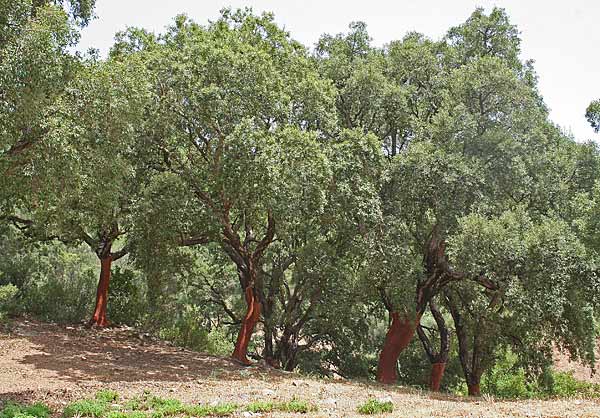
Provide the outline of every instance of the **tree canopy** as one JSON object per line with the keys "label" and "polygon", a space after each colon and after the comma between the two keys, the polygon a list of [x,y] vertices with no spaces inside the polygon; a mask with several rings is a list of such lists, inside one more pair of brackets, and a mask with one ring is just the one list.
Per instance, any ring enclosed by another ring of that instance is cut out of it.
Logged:
{"label": "tree canopy", "polygon": [[[276,367],[347,376],[369,375],[386,384],[397,382],[397,362],[417,331],[432,367],[431,386],[438,389],[445,365],[456,352],[470,394],[479,395],[481,378],[508,349],[530,373],[539,375],[549,366],[555,347],[593,366],[600,288],[597,267],[599,251],[600,157],[596,143],[576,142],[553,124],[538,88],[533,63],[522,59],[519,32],[503,9],[477,10],[462,24],[452,28],[438,41],[413,32],[380,48],[373,45],[364,22],[351,22],[348,33],[321,36],[312,52],[277,25],[273,15],[224,9],[218,19],[202,25],[182,14],[160,35],[135,27],[119,33],[107,58],[70,53],[80,29],[92,19],[94,1],[0,2],[0,220],[14,228],[4,235],[14,241],[15,229],[29,240],[87,246],[100,262],[93,325],[106,327],[112,262],[127,256],[126,268],[114,270],[119,281],[142,276],[148,305],[156,309],[169,296],[179,318],[192,313],[203,327],[227,330],[235,361],[250,365],[252,356]],[[600,129],[600,103],[591,103],[586,115],[594,130]],[[194,300],[182,309],[175,299]]]}

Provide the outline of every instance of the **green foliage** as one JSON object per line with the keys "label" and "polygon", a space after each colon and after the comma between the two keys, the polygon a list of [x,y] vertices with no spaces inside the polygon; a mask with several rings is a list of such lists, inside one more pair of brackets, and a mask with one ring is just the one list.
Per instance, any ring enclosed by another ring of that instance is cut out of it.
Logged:
{"label": "green foliage", "polygon": [[[546,369],[541,376],[537,376],[528,374],[518,356],[510,350],[504,350],[499,356],[493,367],[482,377],[482,392],[490,394],[497,397],[510,399],[519,398],[600,398],[600,385],[592,383],[580,381],[574,378],[573,374],[568,372],[558,372],[550,368]],[[466,387],[458,392],[466,394]]]}
{"label": "green foliage", "polygon": [[269,413],[274,411],[278,411],[292,413],[309,413],[317,410],[316,406],[304,400],[292,399],[291,401],[285,402],[259,401],[255,401],[247,405],[245,409],[250,412],[257,413]]}
{"label": "green foliage", "polygon": [[110,284],[110,302],[108,306],[108,315],[113,322],[133,326],[139,326],[143,324],[144,318],[148,311],[147,301],[145,296],[146,284],[143,276],[136,270],[128,266],[124,267],[119,266],[112,272]]}
{"label": "green foliage", "polygon": [[147,414],[143,412],[139,411],[111,411],[103,415],[107,418],[146,418]]}
{"label": "green foliage", "polygon": [[170,325],[161,327],[159,334],[160,338],[173,342],[178,345],[198,351],[221,355],[229,354],[233,348],[231,341],[228,338],[223,329],[218,329],[208,330],[202,326],[202,312],[198,306],[188,305],[182,305],[177,316],[176,322]]}
{"label": "green foliage", "polygon": [[41,403],[36,403],[32,405],[24,405],[8,402],[10,403],[5,404],[1,410],[0,408],[0,418],[48,418],[51,416],[52,412],[49,407]]}
{"label": "green foliage", "polygon": [[273,402],[269,401],[255,401],[251,403],[245,408],[250,412],[257,413],[266,413],[271,412],[275,409],[275,405]]}
{"label": "green foliage", "polygon": [[[576,143],[553,125],[539,92],[532,62],[521,62],[519,33],[503,9],[479,10],[437,42],[413,32],[381,49],[372,45],[365,23],[353,22],[346,34],[322,35],[313,54],[275,23],[273,15],[225,9],[217,20],[202,25],[180,15],[162,35],[133,27],[119,34],[108,58],[73,55],[69,51],[92,16],[95,0],[18,1],[0,2],[0,251],[0,312],[30,313],[53,321],[79,321],[90,313],[98,275],[98,259],[127,257],[112,273],[108,311],[111,320],[147,329],[180,346],[222,355],[231,353],[233,337],[247,309],[239,293],[249,288],[261,304],[262,331],[250,344],[251,349],[289,370],[365,377],[373,371],[386,330],[385,311],[404,312],[413,320],[434,294],[452,315],[455,339],[444,385],[455,388],[460,371],[500,397],[521,397],[594,391],[556,373],[552,387],[528,382],[546,371],[555,345],[567,351],[576,359],[593,365],[600,286],[597,268],[600,252],[600,156],[597,145]],[[129,412],[110,409],[114,392],[67,406],[65,415],[124,417],[140,408],[153,416],[231,414],[237,407],[188,407],[179,401],[149,397],[128,403]],[[416,344],[401,357],[401,382],[425,386],[429,363]],[[247,407],[256,412],[307,412],[311,405],[295,399],[288,403],[253,403]],[[594,130],[600,130],[600,102],[593,101],[585,114]],[[360,408],[377,413],[382,406],[372,399]]]}
{"label": "green foliage", "polygon": [[393,402],[389,401],[380,401],[376,399],[371,398],[357,408],[358,413],[365,415],[371,415],[388,413],[392,413],[394,409]]}
{"label": "green foliage", "polygon": [[222,403],[215,405],[205,405],[195,406],[189,407],[187,411],[190,415],[195,416],[202,416],[206,415],[215,416],[229,416],[233,414],[239,408],[237,404],[231,403]]}
{"label": "green foliage", "polygon": [[600,100],[595,100],[590,103],[586,110],[586,117],[588,121],[594,130],[596,132],[600,132]]}
{"label": "green foliage", "polygon": [[119,393],[113,390],[100,390],[102,391],[98,391],[95,395],[95,399],[102,402],[109,403],[118,401],[119,397]]}
{"label": "green foliage", "polygon": [[596,398],[600,398],[600,384],[595,384],[576,380],[571,373],[563,372],[556,372],[552,374],[552,384],[551,389],[547,392],[550,396],[571,398],[573,397]]}
{"label": "green foliage", "polygon": [[96,261],[84,248],[66,246],[56,242],[36,244],[20,238],[12,228],[0,232],[0,247],[5,256],[0,262],[0,284],[9,284],[17,287],[20,291],[12,304],[12,311],[17,314],[24,313],[32,314],[42,319],[59,322],[78,322],[89,315],[95,292],[98,275]]}
{"label": "green foliage", "polygon": [[[87,399],[76,401],[66,406],[63,412],[63,416],[68,418],[78,416],[84,417],[105,418],[159,418],[186,415],[197,417],[206,416],[230,416],[239,408],[236,404],[228,403],[213,405],[187,405],[176,399],[166,399],[146,393],[141,397],[130,399],[121,405],[115,403],[120,397],[117,392],[110,390],[103,390],[96,393],[95,399]],[[47,418],[47,416],[41,416],[41,418]],[[5,418],[12,418],[11,415]]]}
{"label": "green foliage", "polygon": [[5,285],[0,285],[0,319],[2,319],[6,314],[14,311],[16,302],[16,298],[18,294],[19,290],[15,285],[11,284]]}
{"label": "green foliage", "polygon": [[64,408],[63,415],[65,418],[69,418],[77,416],[86,417],[92,417],[96,418],[103,417],[108,411],[109,407],[105,401],[101,400],[84,399],[77,401],[71,403]]}
{"label": "green foliage", "polygon": [[318,411],[318,409],[316,406],[307,401],[303,400],[294,399],[287,402],[281,402],[276,405],[276,409],[283,412],[294,413],[303,413],[301,414]]}
{"label": "green foliage", "polygon": [[482,388],[483,392],[492,394],[499,397],[506,398],[522,398],[533,397],[535,392],[535,385],[528,384],[524,369],[518,366],[518,357],[509,350],[495,362],[495,366],[482,377]]}

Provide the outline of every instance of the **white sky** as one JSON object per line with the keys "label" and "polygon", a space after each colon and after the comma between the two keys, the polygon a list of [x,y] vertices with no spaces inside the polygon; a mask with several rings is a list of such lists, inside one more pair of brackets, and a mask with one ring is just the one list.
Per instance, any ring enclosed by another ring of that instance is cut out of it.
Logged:
{"label": "white sky", "polygon": [[224,7],[236,8],[250,6],[255,12],[272,11],[278,23],[286,28],[294,38],[311,48],[322,33],[346,32],[350,22],[360,20],[367,23],[369,32],[377,46],[402,38],[407,31],[416,30],[433,39],[439,39],[449,27],[463,23],[476,7],[480,6],[489,11],[494,6],[504,7],[521,32],[522,44],[522,59],[535,59],[535,67],[539,77],[539,87],[551,112],[551,118],[579,141],[590,139],[600,140],[600,134],[595,134],[584,118],[585,110],[590,101],[600,97],[600,0],[476,0],[367,0],[307,0],[303,1],[265,0],[167,0],[97,0],[96,13],[97,17],[83,32],[79,49],[98,48],[104,55],[111,46],[115,32],[130,26],[138,26],[160,33],[176,14],[185,13],[198,23],[205,23],[218,17],[219,10]]}

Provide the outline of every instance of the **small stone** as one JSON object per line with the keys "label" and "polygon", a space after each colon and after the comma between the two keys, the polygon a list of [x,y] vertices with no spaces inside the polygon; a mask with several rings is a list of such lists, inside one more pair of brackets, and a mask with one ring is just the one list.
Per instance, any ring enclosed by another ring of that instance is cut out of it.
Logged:
{"label": "small stone", "polygon": [[393,401],[390,395],[378,398],[378,402],[383,403],[389,402],[393,402]]}

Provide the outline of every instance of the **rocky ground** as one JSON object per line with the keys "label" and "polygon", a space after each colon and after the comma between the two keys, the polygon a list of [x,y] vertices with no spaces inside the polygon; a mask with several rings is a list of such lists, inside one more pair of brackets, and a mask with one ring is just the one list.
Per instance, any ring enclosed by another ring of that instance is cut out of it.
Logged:
{"label": "rocky ground", "polygon": [[[391,416],[416,417],[600,417],[600,400],[562,400],[500,401],[490,398],[472,399],[349,381],[334,381],[309,378],[260,366],[243,367],[223,358],[180,349],[140,334],[129,328],[111,328],[104,330],[91,330],[81,326],[68,326],[43,323],[31,320],[18,320],[0,333],[0,402],[11,399],[22,402],[44,401],[57,411],[73,400],[91,396],[99,389],[112,389],[118,391],[125,399],[139,395],[146,390],[163,397],[176,398],[187,403],[233,402],[243,405],[256,400],[267,401],[286,401],[295,398],[306,400],[318,406],[318,410],[309,416],[355,417],[357,407],[370,398],[385,398],[393,401],[396,410]],[[292,416],[278,412],[267,416]]]}

